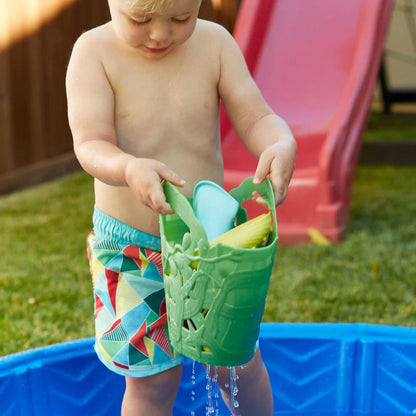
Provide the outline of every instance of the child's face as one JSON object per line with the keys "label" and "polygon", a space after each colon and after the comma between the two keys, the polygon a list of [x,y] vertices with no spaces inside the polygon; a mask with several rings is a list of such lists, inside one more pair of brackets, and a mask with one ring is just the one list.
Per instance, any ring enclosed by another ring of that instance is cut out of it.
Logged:
{"label": "child's face", "polygon": [[178,46],[184,43],[193,33],[198,15],[201,0],[175,0],[162,9],[150,13],[140,6],[140,0],[137,3],[134,7],[130,6],[129,0],[108,0],[113,24],[117,35],[124,43],[138,50],[146,57],[150,59],[159,59],[167,55]]}

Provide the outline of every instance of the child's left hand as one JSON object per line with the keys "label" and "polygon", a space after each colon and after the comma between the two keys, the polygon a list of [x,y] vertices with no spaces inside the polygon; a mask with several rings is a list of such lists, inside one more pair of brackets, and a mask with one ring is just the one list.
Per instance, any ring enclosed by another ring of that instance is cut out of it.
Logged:
{"label": "child's left hand", "polygon": [[[261,153],[253,181],[254,184],[260,184],[268,176],[273,186],[276,204],[277,205],[281,204],[285,199],[287,195],[289,183],[293,173],[297,151],[296,143],[292,140],[282,140],[268,147]],[[258,192],[253,192],[253,199],[264,206],[264,201]]]}

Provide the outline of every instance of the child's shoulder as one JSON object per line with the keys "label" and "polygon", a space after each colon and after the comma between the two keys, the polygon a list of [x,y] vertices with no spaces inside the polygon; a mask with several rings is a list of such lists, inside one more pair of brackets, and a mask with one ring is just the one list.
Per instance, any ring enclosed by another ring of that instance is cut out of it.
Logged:
{"label": "child's shoulder", "polygon": [[208,40],[211,42],[216,40],[223,41],[227,39],[232,39],[232,35],[221,25],[217,23],[201,19],[198,19],[196,27],[196,33],[200,38]]}
{"label": "child's shoulder", "polygon": [[198,19],[197,25],[195,30],[197,42],[200,45],[206,46],[206,51],[210,50],[220,54],[226,53],[235,49],[238,48],[236,43],[231,33],[225,28],[221,25],[213,22],[201,19]]}
{"label": "child's shoulder", "polygon": [[74,50],[91,51],[89,52],[97,51],[103,48],[105,49],[108,44],[110,40],[109,32],[109,22],[100,26],[91,29],[84,32],[79,36],[74,45]]}

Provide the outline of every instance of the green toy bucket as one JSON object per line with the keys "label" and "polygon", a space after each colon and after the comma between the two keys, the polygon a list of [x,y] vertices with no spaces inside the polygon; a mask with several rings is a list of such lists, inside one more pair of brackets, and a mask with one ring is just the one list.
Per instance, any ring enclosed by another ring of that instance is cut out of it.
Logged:
{"label": "green toy bucket", "polygon": [[265,245],[257,248],[236,248],[219,243],[211,247],[208,242],[205,230],[195,216],[190,202],[171,184],[165,181],[164,188],[167,200],[176,213],[160,217],[165,292],[168,320],[169,335],[172,346],[180,353],[196,361],[217,366],[233,366],[242,365],[251,360],[255,352],[278,238],[275,205],[273,190],[269,179],[258,185],[252,184],[252,178],[248,178],[229,193],[241,204],[236,218],[237,226],[247,221],[247,213],[241,206],[242,202],[252,198],[252,191],[258,191],[266,201],[272,214],[273,226]]}

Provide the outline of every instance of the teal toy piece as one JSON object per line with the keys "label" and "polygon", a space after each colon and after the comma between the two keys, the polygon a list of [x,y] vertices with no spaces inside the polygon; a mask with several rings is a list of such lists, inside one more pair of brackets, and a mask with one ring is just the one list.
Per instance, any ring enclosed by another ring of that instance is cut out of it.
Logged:
{"label": "teal toy piece", "polygon": [[201,181],[195,187],[193,199],[193,209],[196,217],[201,223],[206,231],[209,242],[229,230],[233,227],[234,220],[239,207],[239,202],[221,187],[215,183],[210,181]]}
{"label": "teal toy piece", "polygon": [[180,353],[194,360],[211,365],[224,366],[234,366],[244,364],[251,360],[255,351],[278,239],[275,204],[273,190],[269,179],[258,185],[252,184],[252,178],[248,178],[229,193],[240,205],[236,218],[238,226],[247,220],[247,215],[241,204],[252,197],[252,192],[257,191],[262,195],[272,213],[273,225],[265,245],[257,248],[236,248],[219,243],[211,247],[204,228],[195,216],[191,204],[172,184],[165,182],[164,187],[167,200],[176,213],[160,217],[166,303],[167,307],[169,335],[173,347]]}

